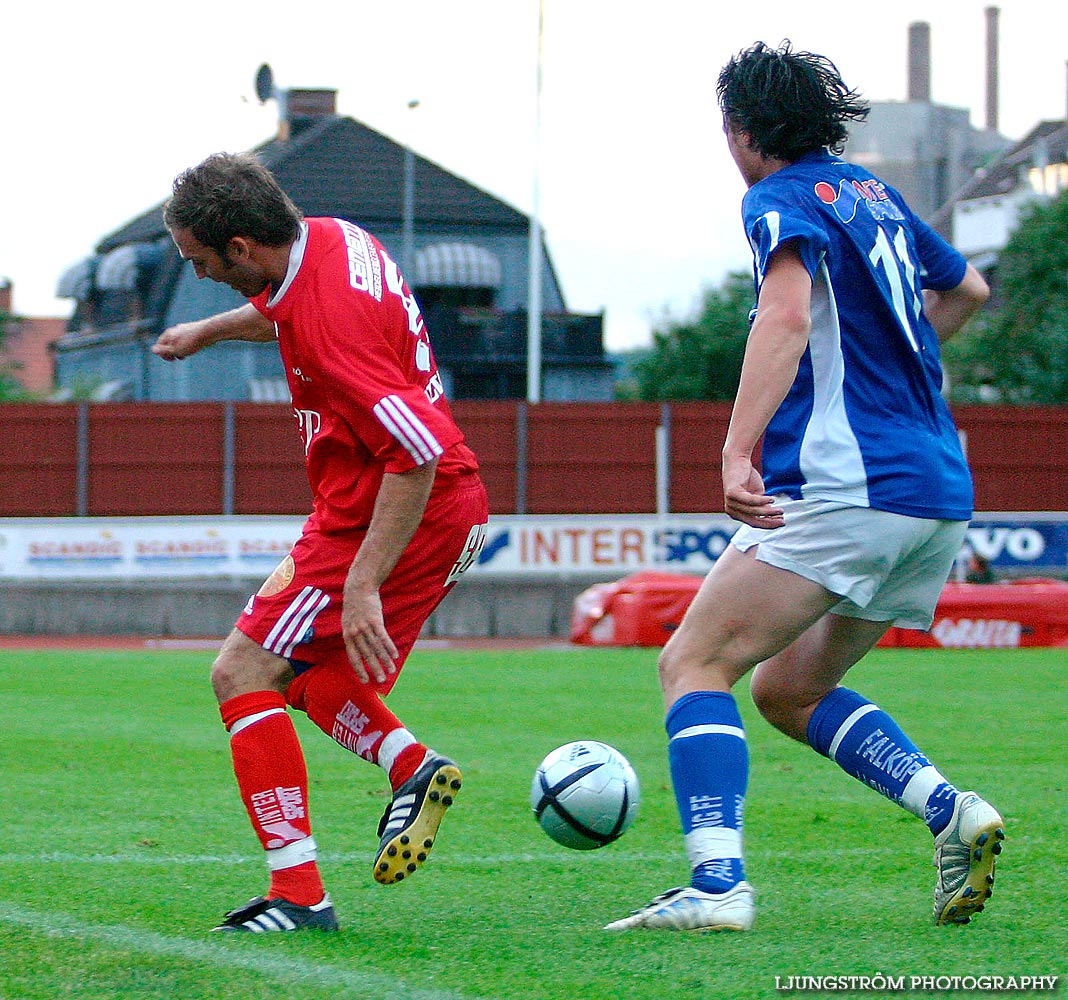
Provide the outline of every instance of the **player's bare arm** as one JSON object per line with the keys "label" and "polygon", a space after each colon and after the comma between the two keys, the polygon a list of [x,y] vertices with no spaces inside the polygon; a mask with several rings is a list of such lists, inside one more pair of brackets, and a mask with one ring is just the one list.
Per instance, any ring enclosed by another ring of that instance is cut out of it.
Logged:
{"label": "player's bare arm", "polygon": [[924,308],[928,319],[934,328],[940,341],[944,341],[956,334],[971,317],[986,301],[990,293],[987,283],[975,268],[969,264],[961,283],[953,289],[941,292],[929,289],[924,292]]}
{"label": "player's bare arm", "polygon": [[252,342],[272,342],[275,338],[275,331],[272,323],[249,303],[228,311],[205,319],[175,325],[163,331],[152,348],[153,353],[165,360],[180,360],[216,343],[228,340],[236,340]]}
{"label": "player's bare arm", "polygon": [[748,338],[738,390],[722,454],[722,473],[726,514],[754,527],[773,528],[783,524],[781,509],[776,506],[774,498],[765,494],[763,482],[753,463],[753,454],[769,421],[785,397],[796,377],[799,362],[807,346],[810,324],[811,279],[796,250],[788,245],[775,251],[760,289],[757,315]]}
{"label": "player's bare arm", "polygon": [[436,459],[403,473],[385,474],[377,496],[370,526],[350,569],[343,589],[342,633],[350,661],[361,680],[381,682],[396,672],[397,650],[385,627],[379,590],[411,540],[422,519],[433,484],[437,463]]}

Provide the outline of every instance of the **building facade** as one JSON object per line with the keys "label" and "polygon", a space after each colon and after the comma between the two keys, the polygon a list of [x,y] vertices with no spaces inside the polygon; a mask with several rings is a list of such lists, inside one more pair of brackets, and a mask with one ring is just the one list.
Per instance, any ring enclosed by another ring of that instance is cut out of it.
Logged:
{"label": "building facade", "polygon": [[3,325],[3,336],[0,342],[0,377],[6,377],[14,381],[28,397],[45,397],[52,392],[54,384],[54,361],[50,346],[61,337],[65,330],[65,319],[58,317],[29,317],[19,315],[15,310],[13,284],[5,279],[0,279],[0,321]]}
{"label": "building facade", "polygon": [[[424,312],[446,389],[453,398],[523,398],[527,392],[527,319],[531,220],[517,209],[354,119],[337,115],[333,90],[292,90],[287,93],[277,136],[253,150],[305,215],[341,217],[369,229],[398,261]],[[271,345],[226,343],[182,366],[161,362],[150,349],[162,329],[237,306],[245,300],[226,286],[197,279],[190,267],[182,262],[162,222],[162,203],[102,239],[93,256],[77,263],[61,277],[58,293],[76,302],[67,332],[55,345],[57,383],[68,394],[90,386],[96,399],[174,401],[196,400],[281,401],[289,398],[277,352]],[[546,247],[541,241],[542,364],[541,399],[606,400],[614,396],[613,370],[603,349],[603,316],[569,314]]]}

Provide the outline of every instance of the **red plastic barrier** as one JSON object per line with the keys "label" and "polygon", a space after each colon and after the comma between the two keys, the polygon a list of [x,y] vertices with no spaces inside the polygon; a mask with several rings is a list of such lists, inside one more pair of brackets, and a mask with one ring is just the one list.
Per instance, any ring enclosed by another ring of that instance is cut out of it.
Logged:
{"label": "red plastic barrier", "polygon": [[662,646],[677,626],[701,584],[702,577],[647,571],[642,571],[611,583],[596,584],[579,594],[573,604],[571,641],[578,644],[617,646]]}
{"label": "red plastic barrier", "polygon": [[[885,647],[983,648],[1000,647],[1068,647],[1068,583],[1056,580],[1030,579],[991,585],[948,583],[942,593],[930,632],[891,627],[878,645]],[[593,585],[576,598],[572,612],[571,641],[577,644],[609,646],[662,646],[678,625],[700,585],[701,577],[644,571],[611,583]]]}
{"label": "red plastic barrier", "polygon": [[1068,583],[1043,579],[1029,579],[1013,582],[990,584],[948,583],[940,596],[933,625],[928,632],[891,627],[880,642],[879,646],[967,648],[1020,647],[1068,647]]}

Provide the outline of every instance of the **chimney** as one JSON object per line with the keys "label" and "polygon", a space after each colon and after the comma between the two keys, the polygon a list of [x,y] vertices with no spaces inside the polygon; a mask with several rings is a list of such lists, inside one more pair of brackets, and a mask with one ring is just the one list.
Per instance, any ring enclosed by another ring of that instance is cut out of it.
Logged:
{"label": "chimney", "polygon": [[999,72],[998,58],[999,50],[998,23],[1000,10],[997,6],[985,7],[986,25],[986,114],[985,126],[988,130],[997,131],[999,124],[998,118],[999,86],[998,76]]}
{"label": "chimney", "polygon": [[279,98],[280,121],[279,126],[279,139],[285,141],[297,135],[319,122],[336,114],[336,103],[337,89],[318,89],[294,88],[286,91]]}
{"label": "chimney", "polygon": [[337,113],[337,91],[333,90],[304,88],[295,88],[291,90],[273,90],[270,95],[278,101],[278,142],[287,142],[313,126]]}
{"label": "chimney", "polygon": [[931,97],[930,26],[927,22],[912,22],[908,29],[908,85],[907,100],[912,101],[930,102]]}
{"label": "chimney", "polygon": [[6,278],[0,278],[0,314],[5,314],[9,316],[12,314],[13,289],[11,281]]}
{"label": "chimney", "polygon": [[290,89],[287,93],[287,113],[290,118],[298,117],[320,118],[330,116],[336,113],[336,99],[337,91],[333,89]]}

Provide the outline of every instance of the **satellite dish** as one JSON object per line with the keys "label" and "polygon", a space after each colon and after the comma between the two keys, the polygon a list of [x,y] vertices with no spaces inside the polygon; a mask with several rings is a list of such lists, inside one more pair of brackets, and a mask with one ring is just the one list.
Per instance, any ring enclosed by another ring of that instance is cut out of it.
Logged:
{"label": "satellite dish", "polygon": [[265,103],[269,99],[274,96],[274,86],[273,73],[269,64],[265,63],[258,68],[255,79],[255,90],[257,97],[261,103]]}

